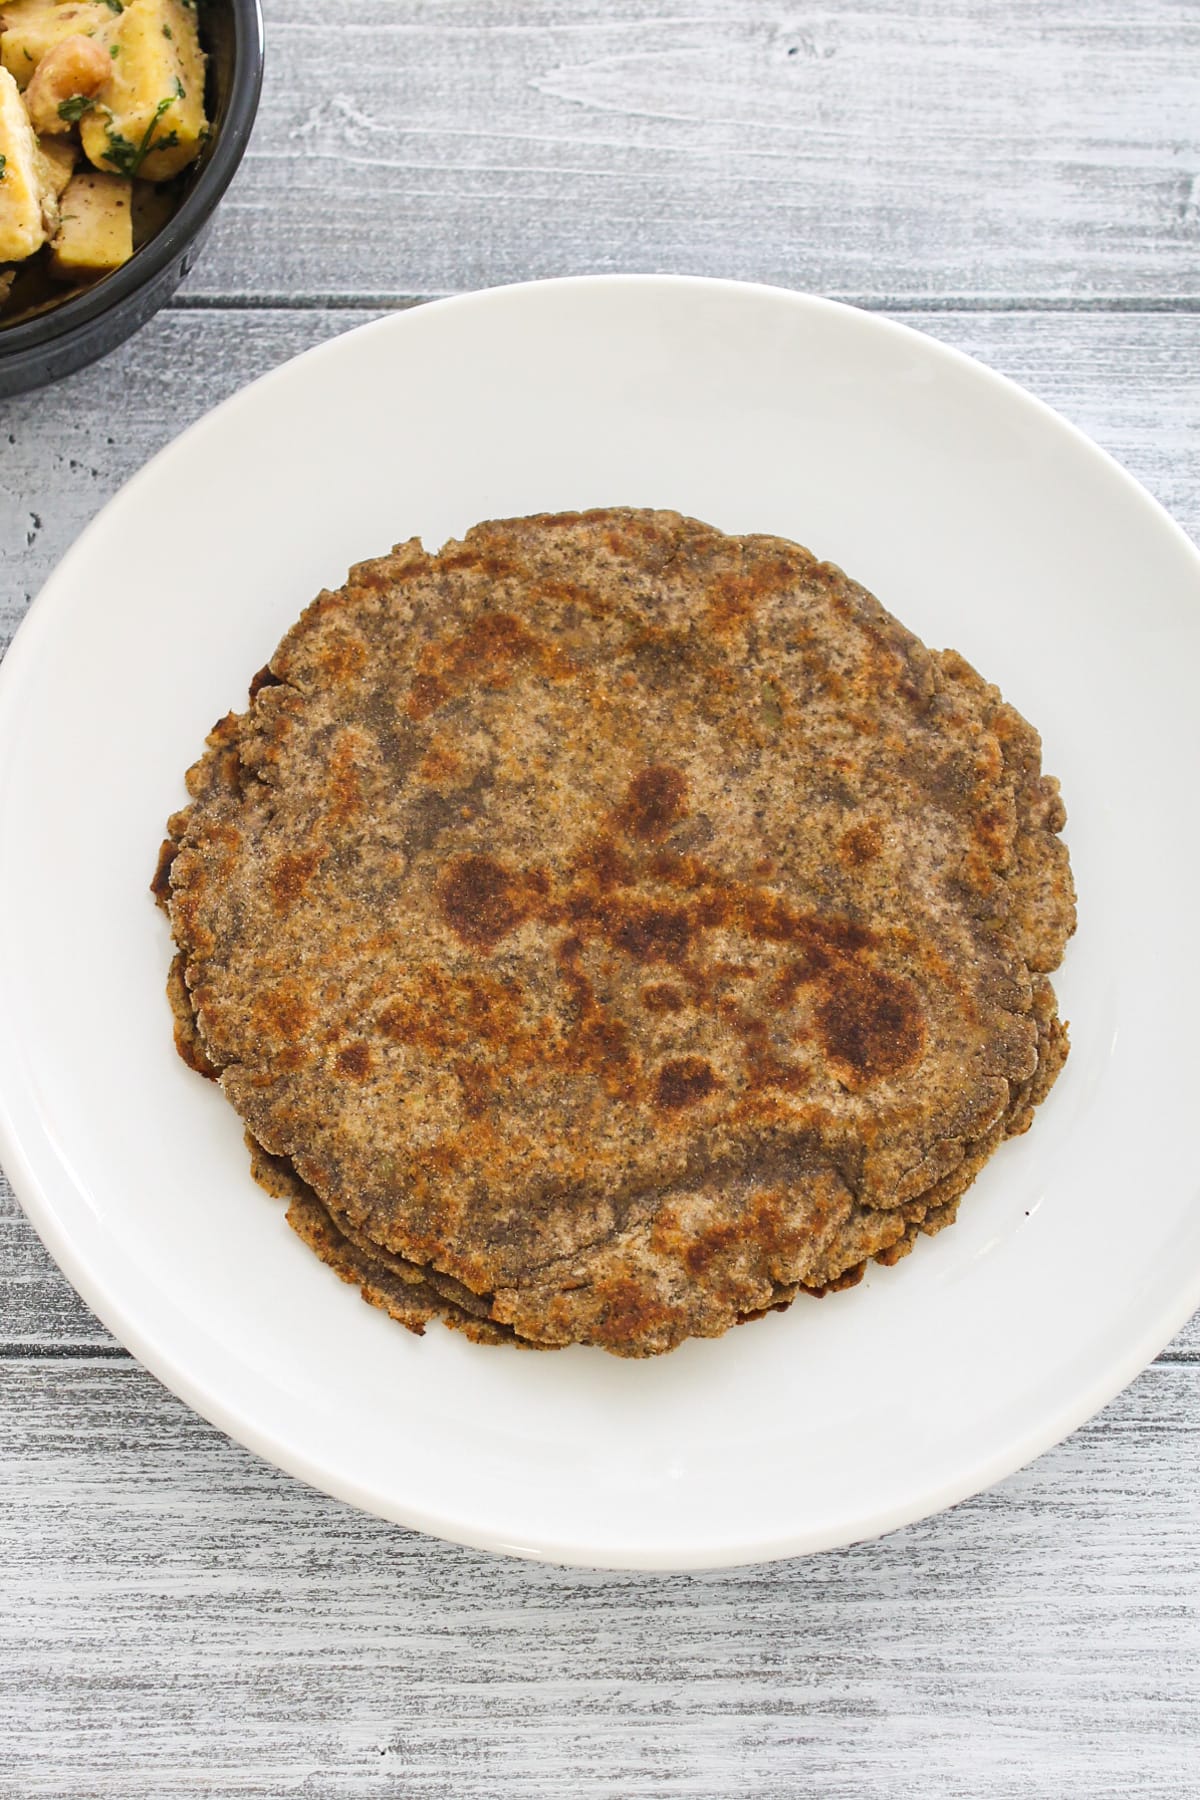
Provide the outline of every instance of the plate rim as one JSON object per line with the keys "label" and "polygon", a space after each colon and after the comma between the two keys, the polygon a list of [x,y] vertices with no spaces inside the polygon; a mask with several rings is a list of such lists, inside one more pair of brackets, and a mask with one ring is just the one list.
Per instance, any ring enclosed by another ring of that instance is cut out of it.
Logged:
{"label": "plate rim", "polygon": [[[732,1541],[693,1548],[673,1557],[652,1543],[611,1552],[562,1539],[516,1544],[474,1519],[397,1504],[392,1497],[327,1468],[210,1389],[113,1294],[109,1280],[76,1244],[55,1211],[4,1093],[0,1091],[0,1160],[19,1204],[54,1262],[100,1321],[164,1387],[232,1440],[323,1493],[395,1524],[468,1547],[567,1567],[664,1573],[750,1566],[866,1542],[941,1512],[1013,1475],[1077,1430],[1123,1391],[1150,1364],[1200,1307],[1200,1265],[1175,1287],[1175,1303],[1157,1305],[1152,1319],[1102,1362],[1092,1379],[1041,1419],[1036,1428],[1008,1434],[999,1446],[911,1502],[867,1510],[840,1530],[802,1530],[762,1539],[749,1534]],[[554,290],[658,288],[766,297],[812,314],[852,315],[863,328],[921,344],[922,350],[1030,407],[1121,485],[1160,532],[1165,529],[1194,571],[1200,596],[1200,549],[1159,501],[1109,453],[1048,403],[972,355],[885,314],[769,283],[650,273],[572,275],[493,286],[431,300],[348,328],[280,363],[235,391],[171,439],[121,485],[75,538],[30,604],[0,665],[0,774],[11,759],[11,721],[25,666],[35,658],[53,622],[62,575],[82,559],[106,514],[179,446],[237,408],[249,395],[288,377],[299,363],[336,354],[344,340],[375,332],[400,333],[429,309],[472,310],[504,298]]]}

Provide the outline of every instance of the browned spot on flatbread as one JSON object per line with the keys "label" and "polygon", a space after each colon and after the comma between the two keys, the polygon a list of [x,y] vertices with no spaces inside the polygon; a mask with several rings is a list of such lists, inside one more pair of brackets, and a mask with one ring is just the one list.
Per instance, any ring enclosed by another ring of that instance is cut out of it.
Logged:
{"label": "browned spot on flatbread", "polygon": [[449,696],[450,688],[438,676],[418,672],[413,678],[405,709],[413,720],[423,720],[439,708]]}
{"label": "browned spot on flatbread", "polygon": [[687,1005],[686,997],[678,988],[666,983],[651,983],[642,989],[642,1002],[646,1009],[653,1013],[678,1013]]}
{"label": "browned spot on flatbread", "polygon": [[769,597],[793,587],[805,553],[796,547],[791,554],[767,554],[739,569],[724,572],[711,580],[707,594],[707,626],[719,639],[744,626],[755,617]]}
{"label": "browned spot on flatbread", "polygon": [[879,971],[847,965],[830,978],[824,996],[814,1010],[825,1053],[853,1085],[895,1076],[918,1060],[925,1042],[925,1030],[919,997],[911,984]]}
{"label": "browned spot on flatbread", "polygon": [[688,1056],[665,1063],[655,1078],[654,1095],[656,1106],[665,1111],[676,1111],[694,1106],[715,1092],[723,1085],[709,1063],[700,1057]]}
{"label": "browned spot on flatbread", "polygon": [[409,692],[408,715],[419,721],[438,709],[457,693],[474,689],[503,689],[511,683],[519,666],[525,666],[550,679],[563,681],[575,673],[569,657],[557,646],[532,633],[523,621],[508,612],[484,612],[462,631],[429,645],[422,654],[421,663]]}
{"label": "browned spot on flatbread", "polygon": [[327,816],[328,827],[335,828],[346,824],[362,811],[363,800],[362,775],[360,769],[360,741],[358,733],[344,733],[339,738],[334,749],[328,776],[329,794]]}
{"label": "browned spot on flatbread", "polygon": [[438,898],[442,917],[462,941],[489,952],[522,921],[524,912],[519,881],[493,857],[483,854],[455,857],[445,866],[438,884]]}
{"label": "browned spot on flatbread", "polygon": [[337,1053],[336,1061],[339,1072],[358,1080],[364,1080],[369,1076],[372,1066],[372,1057],[369,1044],[360,1038],[344,1046]]}
{"label": "browned spot on flatbread", "polygon": [[417,774],[421,780],[436,785],[460,782],[465,772],[465,766],[462,756],[443,738],[434,738],[417,767]]}
{"label": "browned spot on flatbread", "polygon": [[284,1069],[298,1069],[308,1060],[309,1053],[305,1040],[313,1021],[313,1014],[301,984],[293,978],[257,992],[251,1003],[251,1027],[254,1038],[265,1060]]}
{"label": "browned spot on flatbread", "polygon": [[636,866],[606,834],[601,834],[581,845],[573,860],[573,870],[585,888],[593,886],[604,894],[617,887],[631,885],[636,876]]}
{"label": "browned spot on flatbread", "polygon": [[320,851],[309,851],[302,853],[284,853],[276,861],[267,878],[274,907],[279,914],[286,913],[302,896],[321,859]]}
{"label": "browned spot on flatbread", "polygon": [[600,913],[597,921],[618,948],[639,962],[679,962],[689,949],[692,929],[688,912],[681,907],[634,905],[610,917]]}
{"label": "browned spot on flatbread", "polygon": [[751,1242],[767,1258],[786,1241],[790,1227],[787,1195],[781,1191],[761,1188],[751,1192],[744,1207],[735,1217],[709,1225],[692,1235],[683,1249],[682,1260],[689,1273],[696,1277],[703,1277],[715,1262]]}
{"label": "browned spot on flatbread", "polygon": [[656,765],[640,771],[630,782],[626,798],[617,816],[624,831],[634,838],[651,843],[659,843],[687,813],[687,783],[682,771],[667,765]]}
{"label": "browned spot on flatbread", "polygon": [[883,845],[882,831],[876,821],[867,821],[847,831],[841,838],[838,848],[838,856],[847,866],[857,867],[873,860],[880,855]]}
{"label": "browned spot on flatbread", "polygon": [[332,635],[321,651],[318,666],[324,680],[335,685],[352,681],[360,674],[367,660],[367,648],[363,643],[345,634]]}
{"label": "browned spot on flatbread", "polygon": [[494,1082],[490,1070],[480,1063],[460,1058],[453,1063],[453,1071],[461,1090],[463,1109],[470,1119],[479,1119],[487,1109],[494,1092]]}

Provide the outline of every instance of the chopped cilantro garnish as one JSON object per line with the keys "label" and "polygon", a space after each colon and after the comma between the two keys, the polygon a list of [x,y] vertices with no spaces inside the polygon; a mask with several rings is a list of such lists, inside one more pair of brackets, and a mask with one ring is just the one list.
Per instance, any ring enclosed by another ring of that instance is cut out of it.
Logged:
{"label": "chopped cilantro garnish", "polygon": [[117,43],[110,46],[110,56],[114,59],[120,54],[120,47]]}
{"label": "chopped cilantro garnish", "polygon": [[105,0],[105,4],[109,7],[110,10],[117,14],[121,14],[124,9],[123,0]]}
{"label": "chopped cilantro garnish", "polygon": [[95,103],[92,97],[77,94],[59,103],[57,110],[59,117],[70,123],[77,123],[84,114],[92,109]]}
{"label": "chopped cilantro garnish", "polygon": [[162,27],[162,35],[168,40],[173,41],[173,33],[171,30],[170,26],[164,23]]}
{"label": "chopped cilantro garnish", "polygon": [[4,154],[0,154],[0,181],[5,180],[5,174],[7,158]]}
{"label": "chopped cilantro garnish", "polygon": [[180,78],[176,75],[175,82],[175,89],[176,97],[180,99],[186,98],[186,91]]}
{"label": "chopped cilantro garnish", "polygon": [[154,134],[158,121],[178,96],[170,95],[159,101],[139,143],[135,145],[130,139],[108,127],[108,147],[104,153],[104,159],[121,174],[131,178],[138,173],[147,155],[153,150],[173,147],[179,143],[178,133],[172,130],[155,141]]}

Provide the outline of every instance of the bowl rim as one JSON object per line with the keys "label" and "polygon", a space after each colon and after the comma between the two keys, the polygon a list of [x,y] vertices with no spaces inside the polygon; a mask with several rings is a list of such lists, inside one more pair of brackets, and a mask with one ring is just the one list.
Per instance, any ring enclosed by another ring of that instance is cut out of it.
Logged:
{"label": "bowl rim", "polygon": [[181,250],[202,230],[226,191],[244,155],[258,110],[265,59],[265,32],[260,0],[227,0],[234,18],[233,76],[225,117],[208,161],[174,215],[123,266],[81,294],[71,297],[36,318],[0,330],[0,364],[31,351],[56,345],[77,331],[86,332],[99,318],[118,309],[138,292],[151,288]]}

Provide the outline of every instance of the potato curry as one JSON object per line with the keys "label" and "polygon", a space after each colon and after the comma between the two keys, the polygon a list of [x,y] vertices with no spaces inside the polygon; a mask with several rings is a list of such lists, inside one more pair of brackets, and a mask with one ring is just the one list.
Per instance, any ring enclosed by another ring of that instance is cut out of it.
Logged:
{"label": "potato curry", "polygon": [[30,316],[121,266],[168,219],[178,199],[177,177],[199,154],[210,131],[205,111],[205,59],[200,40],[195,0],[0,0],[0,326]]}

